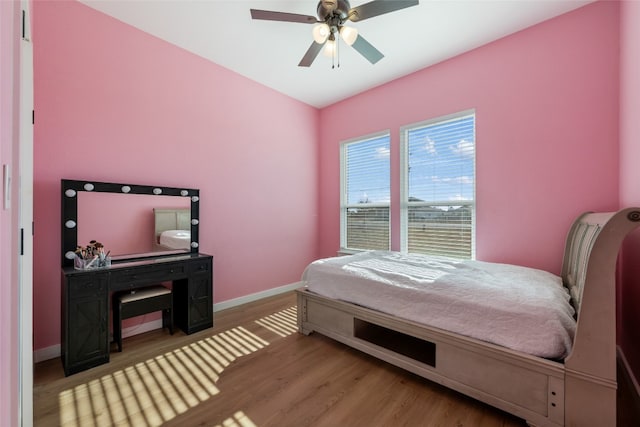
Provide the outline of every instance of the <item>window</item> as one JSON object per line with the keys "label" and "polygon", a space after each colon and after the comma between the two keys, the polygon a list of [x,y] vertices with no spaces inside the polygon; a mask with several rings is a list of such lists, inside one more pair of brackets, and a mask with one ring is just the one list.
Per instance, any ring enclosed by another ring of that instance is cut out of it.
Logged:
{"label": "window", "polygon": [[388,132],[354,140],[343,142],[341,148],[341,248],[358,250],[367,249],[377,249],[388,250],[390,245],[390,137]]}
{"label": "window", "polygon": [[404,127],[401,131],[401,250],[412,253],[421,253],[462,258],[475,258],[475,111],[472,110]]}

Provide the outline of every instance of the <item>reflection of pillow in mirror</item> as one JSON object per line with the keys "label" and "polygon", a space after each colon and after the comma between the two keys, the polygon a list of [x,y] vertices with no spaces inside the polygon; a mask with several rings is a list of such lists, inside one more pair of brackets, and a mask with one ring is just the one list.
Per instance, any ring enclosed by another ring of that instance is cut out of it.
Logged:
{"label": "reflection of pillow in mirror", "polygon": [[190,231],[186,230],[168,230],[161,233],[159,241],[161,245],[174,249],[190,249],[190,244],[191,238]]}

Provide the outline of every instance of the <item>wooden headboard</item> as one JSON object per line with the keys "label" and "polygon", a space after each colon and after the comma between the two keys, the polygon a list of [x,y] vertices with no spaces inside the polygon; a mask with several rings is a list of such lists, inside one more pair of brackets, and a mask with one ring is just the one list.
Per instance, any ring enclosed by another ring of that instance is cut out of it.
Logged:
{"label": "wooden headboard", "polygon": [[[604,222],[595,222],[581,221],[589,214],[586,214],[575,221],[568,235],[566,244],[562,275],[565,286],[569,289],[573,305],[577,312],[579,309],[586,277],[587,264],[589,256],[597,237],[601,230]],[[608,214],[608,218],[613,214]]]}
{"label": "wooden headboard", "polygon": [[640,208],[635,207],[609,213],[585,213],[574,222],[567,236],[562,271],[563,282],[569,289],[577,315],[577,328],[572,352],[565,360],[566,369],[575,372],[586,372],[590,375],[608,379],[615,383],[616,377],[616,269],[619,250],[625,237],[640,225]]}
{"label": "wooden headboard", "polygon": [[[569,289],[574,307],[579,311],[583,296],[589,265],[593,264],[592,257],[599,254],[593,254],[594,250],[601,252],[600,257],[607,253],[610,262],[616,262],[621,243],[627,233],[640,225],[640,208],[629,208],[618,212],[600,213],[586,212],[575,220],[567,236],[562,271],[562,276],[565,286]],[[602,230],[606,230],[606,236],[600,237]]]}
{"label": "wooden headboard", "polygon": [[191,230],[191,213],[189,208],[162,209],[154,208],[155,237],[155,243],[157,244],[161,233],[168,230]]}

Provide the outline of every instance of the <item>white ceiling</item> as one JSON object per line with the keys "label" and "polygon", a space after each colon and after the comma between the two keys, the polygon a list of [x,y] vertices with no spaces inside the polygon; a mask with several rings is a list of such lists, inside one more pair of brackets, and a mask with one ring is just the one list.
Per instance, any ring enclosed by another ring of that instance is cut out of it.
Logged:
{"label": "white ceiling", "polygon": [[[251,8],[316,16],[317,0],[79,0],[84,4],[205,58],[213,62],[310,105],[320,108],[444,60],[535,24],[590,3],[595,0],[421,0],[419,5],[348,25],[358,28],[361,35],[386,56],[373,66],[351,47],[342,44],[340,51],[340,67],[332,69],[332,60],[320,54],[309,69],[296,66],[312,42],[311,30],[313,25],[296,23],[252,20],[249,12]],[[351,7],[359,6],[369,0],[351,0]]]}

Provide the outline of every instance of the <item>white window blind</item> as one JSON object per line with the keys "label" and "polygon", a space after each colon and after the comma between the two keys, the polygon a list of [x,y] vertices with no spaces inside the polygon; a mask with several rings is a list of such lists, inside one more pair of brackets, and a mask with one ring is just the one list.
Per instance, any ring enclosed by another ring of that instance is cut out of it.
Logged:
{"label": "white window blind", "polygon": [[462,113],[404,127],[401,131],[401,160],[402,180],[401,203],[401,241],[402,249],[409,252],[448,256],[459,258],[474,258],[475,236],[475,111],[466,111]]}
{"label": "white window blind", "polygon": [[360,139],[343,142],[341,148],[341,245],[342,249],[389,249],[390,241],[390,216],[389,212],[390,200],[390,137],[388,132]]}

